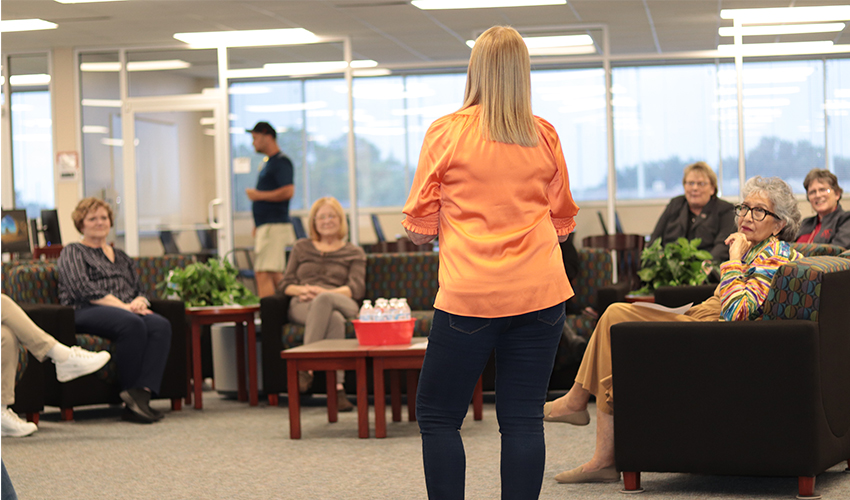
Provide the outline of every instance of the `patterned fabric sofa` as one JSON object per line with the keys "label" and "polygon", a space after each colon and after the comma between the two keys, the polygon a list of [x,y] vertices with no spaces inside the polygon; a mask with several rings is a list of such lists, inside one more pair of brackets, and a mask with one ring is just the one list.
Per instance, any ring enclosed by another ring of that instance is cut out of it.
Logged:
{"label": "patterned fabric sofa", "polygon": [[848,296],[850,292],[850,251],[841,255],[808,257],[783,265],[775,275],[759,321],[687,323],[625,323],[612,327],[612,351],[615,385],[615,452],[618,471],[623,471],[627,490],[639,487],[639,472],[683,472],[707,474],[798,477],[799,498],[813,498],[815,476],[838,463],[850,460],[850,347]]}
{"label": "patterned fabric sofa", "polygon": [[[377,298],[406,297],[416,320],[414,335],[422,337],[429,335],[433,313],[433,304],[438,288],[439,253],[434,252],[367,254],[366,277],[366,298],[373,300]],[[285,363],[280,357],[281,350],[302,345],[304,333],[303,326],[289,323],[288,316],[289,297],[275,296],[261,299],[263,388],[273,403],[278,393],[286,393],[286,374]],[[578,252],[580,261],[579,274],[572,283],[575,293],[575,304],[570,310],[581,310],[587,307],[597,307],[597,289],[612,283],[612,265],[610,254],[601,249],[583,249]],[[581,314],[568,315],[567,324],[581,335],[588,337],[595,326],[595,319]],[[493,386],[491,370],[485,370],[484,386],[486,391]],[[353,326],[349,321],[346,334],[347,338],[355,338]],[[315,388],[325,387],[319,380],[313,384]],[[568,357],[568,353],[558,352],[561,359]],[[568,367],[574,372],[574,367]]]}
{"label": "patterned fabric sofa", "polygon": [[[59,305],[58,290],[58,274],[55,262],[47,261],[18,262],[4,269],[3,290],[25,310],[39,326],[66,345],[77,345],[93,351],[112,350],[112,342],[94,335],[75,332],[73,308]],[[185,307],[181,301],[164,300],[156,287],[171,269],[183,267],[192,261],[191,256],[167,255],[168,256],[135,258],[140,279],[152,304],[152,310],[166,317],[172,323],[172,343],[160,393],[157,397],[171,399],[173,409],[180,409],[182,399],[186,394],[186,336]],[[53,363],[44,363],[41,376],[43,391],[21,382],[16,388],[16,410],[29,414],[34,405],[27,400],[31,397],[41,396],[43,403],[61,408],[63,421],[73,419],[73,407],[93,404],[120,403],[117,368],[112,360],[105,367],[94,374],[61,384],[56,379]],[[40,370],[25,371],[22,381],[30,376],[37,377]],[[30,355],[29,366],[39,366]],[[17,407],[25,402],[29,406],[25,409]]]}

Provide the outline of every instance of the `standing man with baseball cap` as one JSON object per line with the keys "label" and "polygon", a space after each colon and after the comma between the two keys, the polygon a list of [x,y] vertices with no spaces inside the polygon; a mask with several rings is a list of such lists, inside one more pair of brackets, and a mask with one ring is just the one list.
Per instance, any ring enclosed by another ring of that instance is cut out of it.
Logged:
{"label": "standing man with baseball cap", "polygon": [[289,228],[289,200],[294,196],[293,165],[289,158],[282,153],[276,141],[276,131],[268,122],[258,122],[251,131],[255,152],[266,155],[265,162],[260,171],[256,188],[246,188],[246,194],[253,203],[255,250],[256,257],[254,265],[258,294],[261,298],[275,294],[275,285],[282,280],[285,266],[285,247],[288,240]]}

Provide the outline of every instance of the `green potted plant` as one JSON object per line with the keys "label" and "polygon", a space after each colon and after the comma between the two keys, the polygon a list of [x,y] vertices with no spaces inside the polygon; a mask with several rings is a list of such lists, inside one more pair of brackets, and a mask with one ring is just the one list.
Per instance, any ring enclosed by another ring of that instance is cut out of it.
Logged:
{"label": "green potted plant", "polygon": [[168,290],[168,295],[174,295],[184,301],[187,307],[209,306],[244,305],[255,304],[259,302],[258,297],[237,280],[238,270],[227,260],[210,259],[206,262],[195,262],[182,269],[175,269],[171,270],[165,280],[158,284],[157,288],[164,288]]}
{"label": "green potted plant", "polygon": [[641,268],[637,273],[645,284],[642,288],[634,292],[635,295],[648,295],[661,286],[699,285],[705,282],[711,269],[712,256],[708,251],[697,249],[702,240],[698,238],[689,241],[685,238],[681,238],[662,247],[660,237],[641,252]]}

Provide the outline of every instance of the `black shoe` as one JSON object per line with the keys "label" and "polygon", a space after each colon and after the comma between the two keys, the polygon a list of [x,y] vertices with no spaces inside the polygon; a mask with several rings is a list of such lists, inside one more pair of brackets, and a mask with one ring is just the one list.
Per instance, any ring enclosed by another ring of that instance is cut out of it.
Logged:
{"label": "black shoe", "polygon": [[155,421],[133,411],[129,407],[125,406],[122,412],[121,420],[135,423],[146,424],[151,424]]}
{"label": "black shoe", "polygon": [[158,420],[160,420],[164,418],[164,412],[160,411],[149,406],[148,405],[148,409],[153,416]]}
{"label": "black shoe", "polygon": [[159,420],[151,411],[148,403],[151,394],[143,389],[136,388],[132,388],[122,391],[119,395],[131,412],[142,418],[151,422]]}

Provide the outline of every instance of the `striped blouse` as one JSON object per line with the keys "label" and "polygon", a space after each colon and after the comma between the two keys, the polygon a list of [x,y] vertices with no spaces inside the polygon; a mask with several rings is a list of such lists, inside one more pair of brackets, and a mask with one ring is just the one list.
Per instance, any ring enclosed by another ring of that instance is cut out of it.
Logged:
{"label": "striped blouse", "polygon": [[102,249],[89,247],[80,243],[72,243],[63,248],[58,260],[59,298],[62,305],[70,305],[78,308],[82,306],[111,294],[126,303],[144,294],[134,261],[121,250],[115,249],[115,263],[111,262],[106,256]]}
{"label": "striped blouse", "polygon": [[792,249],[789,243],[772,237],[750,249],[741,261],[731,260],[721,264],[721,282],[719,286],[721,301],[721,319],[728,321],[736,321],[758,318],[762,313],[762,308],[768,294],[770,285],[777,270],[786,263],[800,259],[802,255]]}

